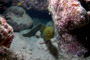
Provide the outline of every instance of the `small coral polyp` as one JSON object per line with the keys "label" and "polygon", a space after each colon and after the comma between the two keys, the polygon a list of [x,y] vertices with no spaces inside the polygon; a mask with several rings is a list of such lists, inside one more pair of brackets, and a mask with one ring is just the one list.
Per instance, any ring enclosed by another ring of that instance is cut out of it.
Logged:
{"label": "small coral polyp", "polygon": [[4,18],[0,17],[0,46],[2,46],[2,45],[9,48],[14,36],[13,29],[10,25],[7,24]]}

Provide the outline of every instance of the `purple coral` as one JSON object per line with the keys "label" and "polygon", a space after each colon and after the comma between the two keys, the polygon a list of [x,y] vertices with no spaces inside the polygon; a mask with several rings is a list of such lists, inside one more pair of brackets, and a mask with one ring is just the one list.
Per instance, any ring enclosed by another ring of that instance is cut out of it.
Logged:
{"label": "purple coral", "polygon": [[[53,15],[53,21],[55,22],[55,26],[57,26],[57,27],[60,31],[64,31],[73,30],[73,29],[86,24],[87,22],[88,24],[88,17],[86,17],[87,14],[85,13],[87,13],[85,9],[81,6],[80,2],[76,0],[69,0],[71,1],[65,0],[60,0],[62,1],[55,0],[50,0],[52,1],[48,1],[50,2],[49,7],[49,8]],[[56,2],[58,1],[58,3]]]}
{"label": "purple coral", "polygon": [[[52,16],[54,23],[55,28],[56,32],[55,30],[57,36],[58,42],[59,47],[61,52],[64,53],[68,54],[67,55],[71,54],[72,56],[76,56],[75,55],[80,57],[83,56],[84,56],[84,54],[89,50],[85,47],[84,42],[86,45],[86,37],[88,32],[85,31],[88,31],[88,26],[85,26],[86,25],[89,23],[89,14],[90,16],[89,12],[87,15],[87,11],[82,7],[81,3],[77,0],[48,0],[49,4],[49,8],[48,8],[52,15]],[[83,27],[84,25],[85,27]]]}

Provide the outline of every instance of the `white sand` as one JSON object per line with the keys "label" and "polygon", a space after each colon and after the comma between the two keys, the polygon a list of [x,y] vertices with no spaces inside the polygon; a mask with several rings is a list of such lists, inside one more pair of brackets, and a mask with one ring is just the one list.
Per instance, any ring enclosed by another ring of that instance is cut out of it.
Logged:
{"label": "white sand", "polygon": [[[15,36],[10,48],[11,49],[16,52],[16,53],[20,55],[19,57],[21,58],[19,59],[24,58],[26,60],[32,60],[30,59],[35,60],[57,60],[52,56],[54,55],[50,54],[50,52],[47,47],[46,44],[39,44],[45,41],[41,38],[36,38],[35,36],[29,37],[25,37],[21,35],[24,34],[28,32],[30,30],[28,29],[29,30],[25,30],[21,32],[18,32],[20,33],[15,32]],[[53,42],[56,47],[58,46],[56,42],[55,43],[55,39],[54,37],[51,41]],[[23,54],[24,57],[22,57]],[[29,56],[28,57],[28,55],[29,55]]]}

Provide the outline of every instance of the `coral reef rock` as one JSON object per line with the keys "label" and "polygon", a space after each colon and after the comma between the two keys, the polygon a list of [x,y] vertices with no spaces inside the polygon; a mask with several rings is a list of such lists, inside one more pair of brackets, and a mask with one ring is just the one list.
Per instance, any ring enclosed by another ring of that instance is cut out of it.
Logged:
{"label": "coral reef rock", "polygon": [[4,18],[0,17],[0,46],[4,45],[5,46],[9,48],[14,36],[13,29],[9,24],[7,24]]}
{"label": "coral reef rock", "polygon": [[5,16],[7,23],[9,23],[14,29],[14,31],[19,31],[29,28],[33,25],[33,21],[31,17],[30,19],[30,16],[26,14],[26,12],[22,7],[12,6],[8,9],[7,9],[3,15]]}
{"label": "coral reef rock", "polygon": [[51,13],[52,11],[51,15],[52,13],[54,24],[55,24],[55,28],[56,26],[58,30],[62,31],[66,31],[73,30],[75,28],[77,28],[84,25],[88,23],[89,19],[88,15],[87,17],[87,12],[81,5],[79,1],[75,0],[76,1],[72,0],[71,1],[67,0],[60,0],[62,1],[56,0],[50,0],[49,3],[50,1],[49,6],[49,8],[48,8]]}
{"label": "coral reef rock", "polygon": [[27,10],[32,8],[40,11],[47,10],[48,4],[47,0],[22,0],[24,1],[20,0],[14,0],[12,1],[14,6],[15,5],[21,6],[27,9]]}
{"label": "coral reef rock", "polygon": [[[49,10],[52,16],[54,23],[55,30],[57,37],[59,49],[60,50],[59,53],[63,56],[68,60],[68,59],[66,58],[70,58],[69,60],[70,60],[76,57],[86,57],[84,56],[88,55],[88,53],[90,49],[88,46],[86,48],[86,44],[87,45],[90,44],[90,43],[87,38],[88,38],[89,29],[86,28],[90,27],[89,20],[89,15],[87,14],[87,10],[82,7],[81,3],[77,0],[48,0],[49,4],[48,10]],[[86,25],[88,24],[89,26]],[[86,43],[88,42],[88,44]]]}
{"label": "coral reef rock", "polygon": [[14,52],[8,48],[7,48],[3,46],[1,46],[0,49],[0,60],[17,60],[17,58]]}

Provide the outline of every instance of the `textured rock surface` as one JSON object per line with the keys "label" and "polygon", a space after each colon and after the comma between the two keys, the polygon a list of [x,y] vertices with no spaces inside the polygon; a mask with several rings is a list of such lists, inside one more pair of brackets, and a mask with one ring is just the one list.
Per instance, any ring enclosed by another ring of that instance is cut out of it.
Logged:
{"label": "textured rock surface", "polygon": [[18,5],[19,2],[24,2],[20,5],[22,6],[27,9],[27,10],[32,8],[37,10],[44,11],[42,10],[47,10],[48,5],[47,0],[14,0],[12,1],[14,5]]}
{"label": "textured rock surface", "polygon": [[9,60],[7,59],[11,58],[12,53],[13,54],[11,50],[3,46],[0,46],[0,59],[2,60],[6,60],[4,59]]}
{"label": "textured rock surface", "polygon": [[24,9],[20,7],[14,6],[13,6],[8,9],[6,11],[3,15],[4,15],[7,20],[6,19],[7,23],[8,23],[13,27],[15,31],[20,31],[28,28],[32,26],[33,24],[33,22],[29,15],[27,15]]}
{"label": "textured rock surface", "polygon": [[5,19],[1,17],[0,18],[0,46],[5,45],[3,46],[10,47],[10,45],[12,41],[14,36],[13,29],[9,24],[7,24]]}
{"label": "textured rock surface", "polygon": [[84,25],[88,23],[89,18],[88,18],[86,10],[82,7],[79,1],[75,0],[76,1],[72,0],[71,1],[69,0],[60,0],[62,1],[56,0],[57,1],[53,0],[48,1],[51,2],[49,4],[49,8],[50,12],[52,12],[53,19],[55,26],[55,28],[56,26],[58,30],[63,31],[73,30],[73,29]]}
{"label": "textured rock surface", "polygon": [[[87,34],[88,29],[86,29],[90,26],[90,24],[88,24],[89,20],[89,16],[87,15],[87,11],[82,7],[81,3],[77,0],[48,0],[49,2],[49,8],[48,8],[52,15],[52,16],[54,23],[56,34],[57,35],[58,43],[60,49],[60,53],[66,58],[69,58],[67,57],[71,58],[74,57],[72,58],[77,57],[82,57],[86,55],[83,55],[87,53],[87,49],[90,49],[84,46],[86,45],[83,44],[87,44],[88,45],[86,40],[88,40],[87,37],[88,37]],[[82,26],[86,25],[87,23],[89,26],[83,27]],[[81,26],[83,28],[80,28]],[[83,40],[82,38],[83,36]],[[90,43],[89,41],[88,43]]]}

